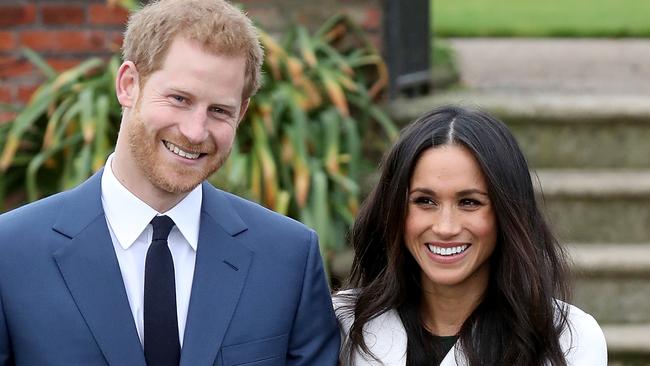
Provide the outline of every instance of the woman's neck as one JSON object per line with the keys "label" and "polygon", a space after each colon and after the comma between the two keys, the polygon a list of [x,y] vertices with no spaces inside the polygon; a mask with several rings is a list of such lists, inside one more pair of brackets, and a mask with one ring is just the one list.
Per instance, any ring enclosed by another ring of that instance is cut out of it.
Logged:
{"label": "woman's neck", "polygon": [[429,288],[423,288],[423,295],[421,307],[421,313],[424,326],[433,334],[440,336],[448,336],[458,334],[463,324],[480,303],[487,288],[488,280],[487,275],[482,278],[457,285],[436,285]]}

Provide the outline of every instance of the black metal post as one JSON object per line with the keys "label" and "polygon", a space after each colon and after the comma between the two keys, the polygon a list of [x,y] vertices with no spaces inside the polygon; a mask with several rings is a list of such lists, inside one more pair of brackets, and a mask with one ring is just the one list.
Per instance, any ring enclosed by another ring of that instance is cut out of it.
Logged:
{"label": "black metal post", "polygon": [[427,93],[431,82],[430,60],[431,46],[431,41],[429,17],[429,0],[384,0],[384,45],[383,50],[389,71],[389,96],[392,100],[401,94],[412,96]]}

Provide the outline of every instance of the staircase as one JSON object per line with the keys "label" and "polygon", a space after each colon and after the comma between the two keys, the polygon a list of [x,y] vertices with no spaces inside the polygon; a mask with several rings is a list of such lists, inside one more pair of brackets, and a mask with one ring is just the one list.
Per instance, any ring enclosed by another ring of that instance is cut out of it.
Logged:
{"label": "staircase", "polygon": [[[463,89],[435,93],[431,96],[392,102],[386,108],[401,127],[434,107],[450,103],[481,108],[494,114],[509,125],[527,156],[538,189],[544,196],[543,206],[553,226],[572,257],[573,303],[595,317],[603,329],[608,344],[609,366],[650,366],[650,62],[650,40],[492,39],[473,38],[449,40],[456,53]],[[336,257],[331,266],[333,275],[344,276],[349,269],[353,255],[349,251]]]}
{"label": "staircase", "polygon": [[389,106],[390,113],[402,125],[435,106],[452,103],[481,108],[492,113],[508,124],[525,152],[544,198],[544,206],[553,225],[572,258],[574,290],[573,303],[595,317],[603,328],[608,344],[610,366],[650,366],[650,97],[599,94],[585,95],[527,91],[519,93],[490,90],[464,90],[411,100],[396,101]]}

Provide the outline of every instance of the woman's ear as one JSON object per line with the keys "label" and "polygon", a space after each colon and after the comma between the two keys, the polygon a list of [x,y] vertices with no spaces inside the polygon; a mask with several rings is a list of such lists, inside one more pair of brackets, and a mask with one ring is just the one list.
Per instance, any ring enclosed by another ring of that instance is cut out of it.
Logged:
{"label": "woman's ear", "polygon": [[117,99],[123,108],[130,108],[134,107],[138,99],[139,89],[139,74],[134,63],[131,61],[125,61],[119,68],[115,83]]}

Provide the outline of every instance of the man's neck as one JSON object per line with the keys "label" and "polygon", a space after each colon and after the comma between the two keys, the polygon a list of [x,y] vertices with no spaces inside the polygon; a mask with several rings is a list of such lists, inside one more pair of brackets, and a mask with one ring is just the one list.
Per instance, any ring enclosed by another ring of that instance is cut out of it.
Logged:
{"label": "man's neck", "polygon": [[134,174],[129,174],[126,172],[139,172],[134,161],[127,159],[122,159],[117,149],[109,167],[118,181],[128,190],[134,195],[161,214],[166,212],[175,206],[187,196],[190,192],[175,193],[167,192],[152,184],[147,177]]}

